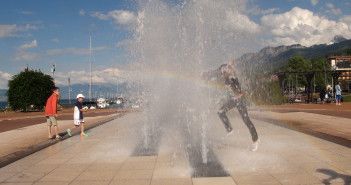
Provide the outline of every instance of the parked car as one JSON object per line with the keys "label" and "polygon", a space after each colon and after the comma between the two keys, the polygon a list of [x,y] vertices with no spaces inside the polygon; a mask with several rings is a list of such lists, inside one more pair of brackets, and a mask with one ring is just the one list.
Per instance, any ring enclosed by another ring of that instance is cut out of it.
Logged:
{"label": "parked car", "polygon": [[83,102],[83,109],[96,109],[97,107],[97,103],[92,101],[88,101],[90,102]]}

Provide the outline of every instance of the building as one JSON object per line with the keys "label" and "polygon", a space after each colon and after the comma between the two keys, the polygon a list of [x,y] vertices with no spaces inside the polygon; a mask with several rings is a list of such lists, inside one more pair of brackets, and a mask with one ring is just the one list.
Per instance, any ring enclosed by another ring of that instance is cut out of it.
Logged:
{"label": "building", "polygon": [[330,62],[332,71],[340,72],[340,74],[338,77],[338,81],[342,82],[343,89],[347,89],[350,90],[351,88],[351,56],[330,56],[332,57],[328,57],[328,61]]}

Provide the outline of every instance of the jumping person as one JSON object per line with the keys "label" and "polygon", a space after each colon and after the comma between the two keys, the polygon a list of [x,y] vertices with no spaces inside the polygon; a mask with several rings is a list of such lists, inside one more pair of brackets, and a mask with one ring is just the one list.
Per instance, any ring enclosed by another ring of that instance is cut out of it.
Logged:
{"label": "jumping person", "polygon": [[221,107],[218,112],[219,117],[223,123],[228,133],[227,135],[228,135],[232,134],[233,130],[233,129],[229,120],[226,114],[228,111],[235,107],[237,108],[244,122],[249,129],[251,134],[253,143],[251,150],[253,151],[257,151],[259,142],[257,133],[255,127],[251,121],[248,114],[241,89],[238,79],[236,76],[234,68],[234,60],[230,60],[227,64],[222,65],[219,69],[221,73],[224,80],[225,85],[229,88],[230,92],[228,97],[224,104]]}
{"label": "jumping person", "polygon": [[67,132],[70,137],[72,135],[70,131],[76,128],[81,127],[81,136],[88,136],[84,131],[84,124],[85,122],[83,118],[83,112],[88,111],[85,109],[83,109],[82,104],[84,97],[84,95],[80,94],[78,94],[77,97],[77,102],[75,103],[74,112],[74,126],[70,128],[72,129],[67,129]]}

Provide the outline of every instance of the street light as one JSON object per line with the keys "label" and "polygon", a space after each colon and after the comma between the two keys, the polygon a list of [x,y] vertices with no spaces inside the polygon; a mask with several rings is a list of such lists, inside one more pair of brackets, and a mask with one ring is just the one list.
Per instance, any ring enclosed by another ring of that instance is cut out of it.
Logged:
{"label": "street light", "polygon": [[70,77],[68,78],[69,88],[68,87],[69,95],[69,105],[71,102],[71,98],[70,94],[72,90],[72,88],[70,86]]}
{"label": "street light", "polygon": [[52,74],[54,81],[55,84],[55,79],[54,75],[56,68],[56,64],[53,64],[52,68],[51,69]]}

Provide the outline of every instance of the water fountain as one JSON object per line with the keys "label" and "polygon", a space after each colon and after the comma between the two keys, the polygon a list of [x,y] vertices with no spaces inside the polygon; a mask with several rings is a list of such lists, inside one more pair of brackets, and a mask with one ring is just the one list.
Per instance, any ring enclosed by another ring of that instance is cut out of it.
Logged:
{"label": "water fountain", "polygon": [[[225,176],[226,172],[221,167],[209,146],[209,140],[206,128],[209,124],[207,115],[217,112],[213,110],[213,100],[222,95],[222,91],[210,85],[201,76],[204,72],[219,66],[235,56],[237,52],[241,52],[248,42],[242,42],[250,36],[245,29],[245,16],[239,11],[243,3],[239,1],[220,0],[216,1],[200,0],[183,1],[177,5],[172,6],[160,0],[151,0],[140,3],[140,10],[137,17],[137,24],[131,49],[136,71],[134,75],[138,77],[139,84],[142,86],[141,91],[144,107],[143,115],[141,120],[144,137],[142,141],[134,151],[134,155],[156,155],[158,144],[163,131],[170,125],[176,125],[182,134],[183,140],[182,146],[185,150],[193,169],[193,176],[208,176],[212,172],[211,176]],[[217,124],[222,124],[219,119]]]}

